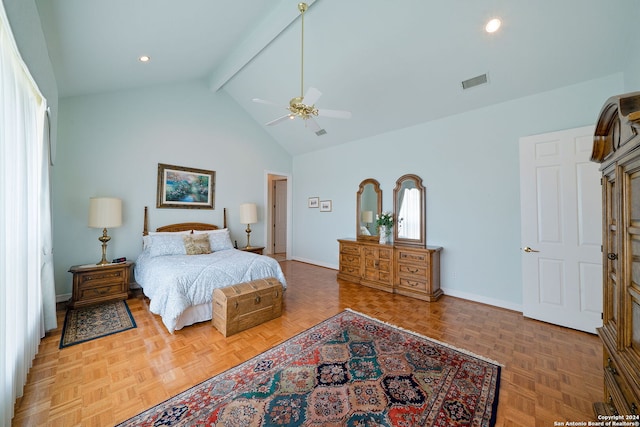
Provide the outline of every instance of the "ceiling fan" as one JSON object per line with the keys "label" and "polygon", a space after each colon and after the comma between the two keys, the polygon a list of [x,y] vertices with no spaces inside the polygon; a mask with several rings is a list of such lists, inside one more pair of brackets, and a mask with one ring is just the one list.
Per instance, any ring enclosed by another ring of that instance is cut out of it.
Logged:
{"label": "ceiling fan", "polygon": [[[319,136],[326,134],[326,131],[320,127],[314,117],[323,117],[347,119],[351,117],[351,112],[339,110],[319,109],[314,105],[319,99],[322,94],[318,89],[311,87],[303,95],[304,87],[304,14],[308,7],[307,3],[299,3],[298,6],[301,16],[301,75],[300,96],[292,98],[289,102],[289,106],[285,107],[289,113],[266,123],[265,126],[272,126],[282,122],[288,119],[292,120],[297,117],[303,119],[306,126]],[[253,98],[253,102],[269,105],[279,105],[272,102],[257,98]]]}

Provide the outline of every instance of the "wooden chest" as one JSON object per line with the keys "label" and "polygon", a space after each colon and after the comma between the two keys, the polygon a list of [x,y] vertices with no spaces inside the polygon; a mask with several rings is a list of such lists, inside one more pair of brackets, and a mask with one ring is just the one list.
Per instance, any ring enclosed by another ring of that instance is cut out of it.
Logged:
{"label": "wooden chest", "polygon": [[281,316],[282,312],[282,305],[283,285],[275,278],[266,278],[213,290],[213,314],[212,323],[225,337],[247,329]]}

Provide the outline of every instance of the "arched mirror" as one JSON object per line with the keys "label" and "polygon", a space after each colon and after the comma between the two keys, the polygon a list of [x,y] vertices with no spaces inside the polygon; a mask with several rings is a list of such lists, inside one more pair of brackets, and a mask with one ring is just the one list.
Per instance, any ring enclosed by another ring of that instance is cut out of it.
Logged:
{"label": "arched mirror", "polygon": [[394,244],[401,245],[426,247],[426,193],[425,188],[422,184],[422,179],[416,175],[408,174],[399,178],[394,189],[394,212],[395,216],[394,237]]}
{"label": "arched mirror", "polygon": [[357,194],[357,201],[356,220],[357,230],[356,235],[358,240],[378,240],[378,230],[375,223],[376,216],[382,211],[382,192],[379,183],[374,179],[369,178],[364,180],[360,184]]}

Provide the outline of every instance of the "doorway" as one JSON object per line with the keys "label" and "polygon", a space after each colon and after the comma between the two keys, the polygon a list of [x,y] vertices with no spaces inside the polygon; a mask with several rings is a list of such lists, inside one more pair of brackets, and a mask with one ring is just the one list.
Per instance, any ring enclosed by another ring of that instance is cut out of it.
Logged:
{"label": "doorway", "polygon": [[266,225],[267,229],[265,234],[267,238],[266,254],[275,258],[279,261],[289,259],[290,245],[291,240],[290,235],[290,228],[291,211],[290,207],[291,193],[290,176],[285,174],[271,173],[267,173],[266,182],[267,187],[266,192]]}
{"label": "doorway", "polygon": [[601,325],[602,299],[601,224],[601,191],[599,165],[589,161],[593,140],[594,126],[587,126],[568,130],[520,138],[521,228],[521,240],[523,284],[523,314],[528,317],[559,325],[592,333]]}

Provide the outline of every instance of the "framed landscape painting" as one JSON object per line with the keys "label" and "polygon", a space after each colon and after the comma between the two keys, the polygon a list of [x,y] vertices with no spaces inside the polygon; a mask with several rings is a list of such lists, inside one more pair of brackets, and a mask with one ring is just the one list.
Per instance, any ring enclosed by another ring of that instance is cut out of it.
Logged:
{"label": "framed landscape painting", "polygon": [[157,195],[157,208],[214,209],[215,189],[215,171],[183,167],[158,163],[158,170]]}

